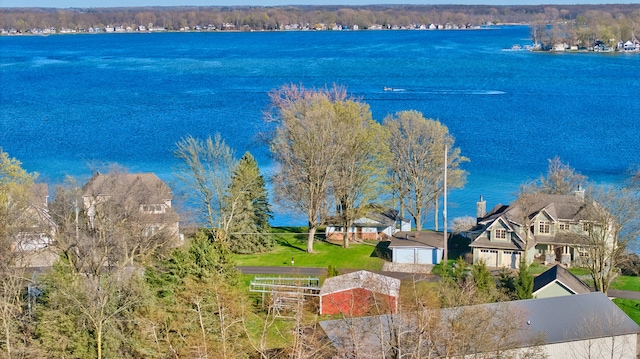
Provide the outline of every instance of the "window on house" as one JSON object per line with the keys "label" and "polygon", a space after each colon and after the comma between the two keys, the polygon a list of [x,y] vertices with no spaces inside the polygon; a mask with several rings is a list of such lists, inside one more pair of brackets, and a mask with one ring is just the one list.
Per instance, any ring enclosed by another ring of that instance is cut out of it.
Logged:
{"label": "window on house", "polygon": [[495,238],[498,239],[506,239],[506,230],[504,229],[496,229],[495,232]]}
{"label": "window on house", "polygon": [[569,230],[569,224],[567,223],[560,223],[559,225],[559,229],[562,230]]}
{"label": "window on house", "polygon": [[583,223],[583,231],[588,232],[592,229],[592,224],[590,223]]}
{"label": "window on house", "polygon": [[539,233],[547,234],[550,233],[550,223],[547,221],[542,221],[540,222],[539,223]]}

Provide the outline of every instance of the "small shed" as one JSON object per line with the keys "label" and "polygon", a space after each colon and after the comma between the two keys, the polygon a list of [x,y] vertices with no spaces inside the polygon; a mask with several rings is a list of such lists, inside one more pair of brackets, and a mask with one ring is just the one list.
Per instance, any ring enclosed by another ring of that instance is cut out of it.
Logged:
{"label": "small shed", "polygon": [[369,314],[392,313],[397,313],[398,300],[400,285],[400,280],[395,278],[362,270],[334,277],[330,277],[325,280],[320,291],[320,315],[343,314],[353,316],[357,316]]}
{"label": "small shed", "polygon": [[556,265],[534,278],[533,297],[538,298],[543,298],[588,293],[591,291],[589,287],[585,285],[582,281],[560,265]]}
{"label": "small shed", "polygon": [[392,263],[417,264],[439,264],[443,258],[444,248],[444,241],[443,232],[427,231],[402,231],[395,234],[392,238],[388,248],[392,251]]}

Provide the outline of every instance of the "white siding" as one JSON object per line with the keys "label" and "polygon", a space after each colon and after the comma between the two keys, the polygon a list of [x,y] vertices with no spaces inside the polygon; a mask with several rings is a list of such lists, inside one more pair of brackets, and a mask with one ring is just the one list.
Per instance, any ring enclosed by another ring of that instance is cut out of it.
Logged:
{"label": "white siding", "polygon": [[545,348],[549,359],[596,358],[629,359],[636,359],[637,349],[637,334],[629,335],[571,342],[567,343],[553,344],[546,345]]}
{"label": "white siding", "polygon": [[[546,359],[599,359],[603,358],[614,359],[636,359],[637,350],[636,345],[637,338],[635,334],[621,336],[571,342],[542,345],[536,348],[532,348],[509,350],[504,353],[504,357],[524,358],[533,353],[540,354],[544,354]],[[495,353],[489,353],[486,357],[480,356],[480,358],[494,358]],[[468,355],[467,358],[478,358],[478,356]]]}

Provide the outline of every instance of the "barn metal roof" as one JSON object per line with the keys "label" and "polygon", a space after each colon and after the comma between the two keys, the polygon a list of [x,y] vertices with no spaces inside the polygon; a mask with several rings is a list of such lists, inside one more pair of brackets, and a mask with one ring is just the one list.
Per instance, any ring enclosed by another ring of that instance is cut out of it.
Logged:
{"label": "barn metal roof", "polygon": [[333,293],[359,288],[367,289],[373,292],[384,294],[396,297],[398,298],[401,280],[395,278],[367,271],[362,270],[334,277],[330,277],[324,280],[320,294],[321,296]]}

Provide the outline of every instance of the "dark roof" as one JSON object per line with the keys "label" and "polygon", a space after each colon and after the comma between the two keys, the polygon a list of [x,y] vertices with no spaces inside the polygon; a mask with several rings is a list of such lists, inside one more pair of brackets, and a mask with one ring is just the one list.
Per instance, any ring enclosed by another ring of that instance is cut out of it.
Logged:
{"label": "dark roof", "polygon": [[533,236],[536,244],[541,244],[564,245],[589,244],[589,239],[588,235],[584,235],[576,233],[557,231],[556,234],[551,236],[547,235],[541,235]]}
{"label": "dark roof", "polygon": [[556,281],[575,294],[582,294],[589,293],[591,290],[582,281],[560,265],[556,265],[534,278],[534,283],[533,292],[536,292],[548,285]]}
{"label": "dark roof", "polygon": [[406,247],[424,247],[426,246],[438,248],[444,248],[444,243],[443,232],[427,231],[401,231],[394,234],[389,245],[389,248]]}
{"label": "dark roof", "polygon": [[[543,210],[556,220],[562,220],[577,221],[586,219],[585,214],[588,202],[587,202],[575,194],[568,195],[548,194],[537,194],[533,203],[529,206],[527,215],[531,218]],[[479,219],[478,222],[483,222],[488,223],[503,215],[511,222],[518,223],[522,222],[522,209],[517,201],[508,206],[498,205],[489,213],[485,216]]]}
{"label": "dark roof", "polygon": [[[519,241],[515,240],[510,240],[502,242],[498,241],[491,241],[486,237],[479,237],[471,243],[469,247],[488,248],[495,248],[513,250],[517,250],[524,251],[524,244]],[[530,247],[535,245],[531,240]]]}
{"label": "dark roof", "polygon": [[[570,195],[544,194],[540,193],[535,195],[532,202],[528,206],[526,215],[530,219],[543,212],[555,221],[561,221],[573,223],[588,220],[588,209],[593,203],[584,200],[582,191]],[[517,200],[508,206],[498,205],[484,217],[478,219],[478,224],[473,230],[479,233],[487,228],[497,220],[501,219],[510,226],[514,224],[521,226],[523,221],[523,209]],[[530,230],[530,245],[541,244],[568,245],[585,243],[587,240],[586,236],[573,233],[565,233],[558,231],[553,235],[541,235],[535,236]],[[524,246],[516,241],[512,245],[498,244],[482,237],[478,237],[471,245],[472,247],[491,248],[515,248]]]}
{"label": "dark roof", "polygon": [[[450,308],[441,310],[439,315],[445,322],[453,316],[484,311],[498,314],[510,311],[519,315],[513,316],[522,323],[522,329],[533,338],[541,340],[542,345],[547,344],[564,343],[615,336],[636,334],[640,333],[640,327],[600,291],[585,294],[485,304],[470,307]],[[355,336],[359,342],[359,347],[371,353],[380,353],[390,349],[390,345],[379,338],[390,338],[389,330],[392,325],[396,325],[398,331],[407,333],[418,330],[416,321],[420,314],[414,312],[395,315],[374,316],[323,321],[319,323],[331,341],[339,349],[348,349]],[[521,343],[514,347],[522,347],[529,344]],[[408,351],[416,348],[404,348]]]}

